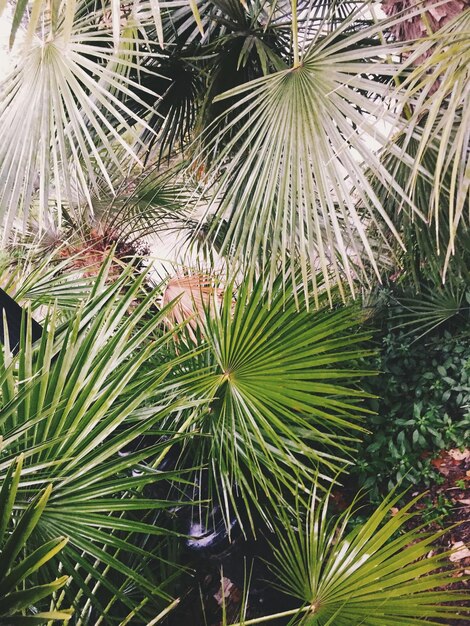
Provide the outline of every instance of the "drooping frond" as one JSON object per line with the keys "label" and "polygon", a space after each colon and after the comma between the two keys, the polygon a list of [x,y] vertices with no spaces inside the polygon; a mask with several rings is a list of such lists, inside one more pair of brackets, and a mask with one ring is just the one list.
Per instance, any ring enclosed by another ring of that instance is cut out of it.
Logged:
{"label": "drooping frond", "polygon": [[[407,188],[413,193],[419,184],[420,170],[426,157],[426,151],[435,151],[434,165],[430,173],[432,188],[428,200],[429,211],[427,217],[433,228],[437,248],[440,249],[440,230],[446,231],[447,239],[444,245],[445,255],[442,271],[444,279],[452,256],[458,252],[456,245],[459,225],[469,226],[470,157],[469,143],[470,133],[470,10],[469,8],[435,34],[424,39],[404,64],[412,66],[417,59],[421,60],[419,66],[415,68],[397,91],[397,96],[403,105],[412,104],[413,112],[406,125],[407,140],[403,150],[409,142],[418,140],[419,144]],[[447,209],[443,215],[441,209],[443,203]]]}

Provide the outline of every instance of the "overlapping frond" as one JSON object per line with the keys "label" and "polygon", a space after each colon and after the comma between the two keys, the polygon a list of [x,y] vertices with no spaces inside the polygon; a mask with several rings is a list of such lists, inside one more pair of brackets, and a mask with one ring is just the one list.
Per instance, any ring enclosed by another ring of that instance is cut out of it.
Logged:
{"label": "overlapping frond", "polygon": [[60,610],[38,611],[38,606],[49,608],[47,602],[45,606],[41,601],[59,591],[68,581],[68,576],[63,576],[42,584],[35,584],[34,577],[42,567],[64,548],[67,542],[67,537],[59,536],[44,543],[33,551],[26,552],[29,538],[38,524],[46,506],[51,493],[51,484],[35,497],[20,515],[13,517],[19,485],[22,477],[23,458],[21,454],[10,466],[1,483],[0,496],[0,622],[7,623],[12,626],[66,622],[70,620],[72,614],[71,610]]}
{"label": "overlapping frond", "polygon": [[[162,328],[165,311],[155,312],[155,294],[145,287],[145,273],[136,279],[130,269],[111,285],[106,284],[106,265],[82,305],[78,303],[74,318],[61,325],[57,311],[51,309],[41,338],[32,346],[30,327],[23,332],[18,356],[12,359],[8,350],[3,350],[0,362],[1,399],[0,430],[3,438],[0,454],[0,480],[5,476],[12,461],[20,452],[24,452],[24,465],[18,492],[18,508],[51,482],[55,485],[38,524],[30,538],[32,547],[60,535],[70,538],[61,555],[63,571],[73,576],[74,587],[67,587],[65,593],[75,605],[81,596],[104,615],[103,599],[94,600],[96,584],[131,611],[136,607],[119,586],[125,582],[135,585],[143,597],[158,598],[164,603],[169,599],[163,583],[158,587],[142,574],[145,563],[155,558],[152,553],[142,550],[133,539],[134,534],[156,537],[172,532],[161,528],[156,512],[174,505],[164,499],[145,496],[145,485],[179,478],[177,472],[157,472],[151,464],[168,449],[168,430],[163,431],[162,422],[181,400],[165,393],[164,377],[174,364],[167,362],[142,373],[142,367],[151,356],[158,355],[170,337]],[[122,455],[120,451],[150,429],[154,431],[153,443]],[[140,554],[139,565],[133,569],[126,564],[127,556]],[[131,475],[139,467],[138,475]]]}
{"label": "overlapping frond", "polygon": [[[250,511],[264,508],[263,501],[281,498],[283,492],[292,494],[298,484],[308,482],[318,466],[326,480],[347,462],[356,437],[361,433],[361,399],[364,395],[350,383],[366,373],[356,363],[367,352],[362,345],[366,337],[356,328],[358,317],[355,309],[323,310],[316,313],[297,312],[295,296],[290,286],[284,290],[281,278],[275,282],[270,307],[262,280],[251,291],[246,280],[236,291],[233,285],[226,286],[222,302],[216,300],[199,322],[201,352],[184,361],[192,380],[186,385],[181,381],[189,396],[204,403],[191,424],[203,436],[194,443],[194,453],[203,465],[208,458],[213,494],[218,492],[228,521],[232,510],[239,512],[240,501]],[[194,340],[188,335],[189,346]]]}
{"label": "overlapping frond", "polygon": [[[162,14],[169,6],[189,6],[194,20],[202,35],[204,29],[196,0],[181,0],[181,2],[170,2],[163,0],[138,0],[133,6],[142,14],[147,13],[151,15],[158,37],[159,44],[162,48],[165,42],[164,38]],[[101,9],[105,14],[107,21],[112,27],[113,42],[116,49],[118,48],[122,37],[122,18],[129,10],[129,4],[120,0],[81,0],[79,8],[82,14],[95,13]],[[28,1],[18,0],[14,9],[10,35],[10,47],[14,43],[17,33],[22,21],[28,17],[28,34],[32,35],[44,13],[49,13],[49,2],[45,0],[34,0],[32,8],[28,11]],[[60,10],[66,2],[55,2],[52,6],[52,19],[57,23],[60,18]],[[0,17],[7,4],[7,0],[0,2]],[[74,3],[69,1],[69,5]]]}
{"label": "overlapping frond", "polygon": [[[207,211],[229,221],[223,247],[233,260],[252,270],[258,264],[268,266],[271,281],[278,272],[279,264],[285,268],[290,254],[300,260],[305,286],[310,270],[319,268],[337,284],[347,283],[354,294],[354,279],[368,276],[368,266],[378,270],[367,229],[380,218],[385,227],[378,225],[379,232],[385,241],[390,231],[399,239],[399,235],[370,183],[363,164],[372,169],[387,189],[393,188],[400,197],[408,200],[379,161],[374,149],[386,143],[386,130],[382,134],[378,128],[391,128],[396,120],[395,112],[383,103],[390,91],[386,81],[392,81],[400,71],[400,64],[388,61],[388,55],[400,54],[401,44],[381,44],[383,23],[354,31],[350,28],[363,13],[359,10],[326,36],[319,30],[297,66],[248,83],[225,93],[220,98],[237,98],[229,110],[233,120],[212,139],[207,148],[197,155],[195,161],[209,159],[209,168],[203,181],[204,190],[211,198]],[[238,127],[229,141],[224,141],[234,127]]]}

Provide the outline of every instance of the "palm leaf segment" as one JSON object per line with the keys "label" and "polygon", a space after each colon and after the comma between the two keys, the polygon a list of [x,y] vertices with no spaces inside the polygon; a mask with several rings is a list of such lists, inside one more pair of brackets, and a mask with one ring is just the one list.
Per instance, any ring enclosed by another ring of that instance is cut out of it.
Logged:
{"label": "palm leaf segment", "polygon": [[280,547],[274,549],[276,564],[273,568],[283,589],[302,600],[306,604],[298,612],[296,623],[306,626],[389,626],[394,623],[401,626],[450,624],[454,620],[469,620],[468,610],[451,605],[456,602],[468,603],[468,593],[448,590],[447,554],[429,556],[430,548],[444,531],[434,534],[423,532],[421,526],[408,531],[405,526],[414,515],[410,510],[416,500],[412,501],[390,518],[390,510],[401,497],[394,495],[386,499],[364,524],[351,531],[347,528],[355,509],[354,505],[338,518],[332,518],[329,512],[329,493],[320,502],[314,489],[311,506],[305,521],[303,513],[299,510],[296,524],[286,517],[279,531]]}
{"label": "palm leaf segment", "polygon": [[[394,114],[387,113],[382,101],[389,89],[384,78],[393,79],[400,66],[386,62],[386,55],[400,52],[400,44],[380,46],[381,27],[373,26],[354,32],[354,20],[361,17],[360,11],[325,37],[319,29],[297,67],[261,78],[226,92],[220,98],[238,98],[228,110],[233,120],[197,156],[195,160],[215,155],[207,174],[205,192],[211,196],[207,212],[215,211],[220,218],[229,218],[230,226],[225,237],[223,250],[250,268],[267,261],[270,277],[277,275],[279,259],[285,266],[288,255],[298,255],[303,270],[304,282],[310,268],[320,268],[326,273],[331,271],[339,285],[346,278],[352,291],[354,276],[367,274],[359,259],[366,257],[377,270],[372,248],[366,233],[366,227],[380,215],[387,228],[380,228],[381,235],[390,230],[400,239],[359,161],[365,162],[388,189],[395,183],[381,165],[370,146],[376,141],[386,144],[375,123],[379,118],[394,125]],[[224,145],[224,140],[237,124],[240,128]]]}
{"label": "palm leaf segment", "polygon": [[272,303],[268,306],[263,284],[260,280],[250,292],[246,281],[235,294],[233,284],[227,288],[219,311],[216,305],[207,309],[201,346],[207,349],[184,364],[199,374],[199,379],[188,386],[188,393],[208,403],[208,410],[196,417],[197,428],[203,436],[199,451],[202,465],[209,457],[213,484],[221,490],[221,499],[225,503],[227,516],[232,505],[236,508],[237,494],[241,495],[249,509],[262,508],[261,500],[278,496],[278,487],[293,491],[297,484],[309,479],[317,466],[331,476],[347,458],[352,433],[361,433],[359,400],[364,395],[353,387],[342,385],[341,380],[355,381],[362,373],[354,362],[367,352],[360,345],[366,337],[354,328],[358,322],[356,309],[324,310],[315,314],[297,311],[293,289],[284,291],[279,279],[274,286]]}
{"label": "palm leaf segment", "polygon": [[[146,273],[135,279],[129,267],[113,285],[105,284],[109,260],[84,303],[72,318],[61,326],[57,311],[52,309],[40,340],[32,347],[30,327],[23,335],[18,356],[12,361],[7,349],[0,360],[1,403],[0,408],[0,431],[4,439],[0,455],[0,479],[19,452],[24,452],[24,472],[35,479],[20,483],[18,494],[23,503],[33,497],[52,480],[54,489],[30,538],[32,546],[40,545],[59,535],[70,538],[60,557],[65,572],[73,575],[73,583],[64,590],[75,606],[88,603],[101,615],[105,610],[93,591],[100,587],[130,610],[136,609],[131,600],[119,587],[129,580],[143,595],[166,602],[168,596],[161,585],[157,587],[142,575],[142,566],[156,557],[138,547],[135,536],[157,537],[169,533],[157,525],[156,517],[146,521],[145,516],[175,503],[143,496],[144,487],[159,480],[177,478],[170,472],[155,472],[151,463],[170,446],[167,440],[119,458],[121,449],[152,428],[158,441],[159,426],[176,405],[165,393],[163,381],[173,364],[169,362],[142,374],[142,365],[151,357],[156,358],[171,336],[161,330],[165,309],[159,314],[148,315],[155,304],[155,293],[145,288]],[[126,564],[129,555],[140,557],[135,569]],[[137,465],[142,468],[138,477],[130,474]]]}
{"label": "palm leaf segment", "polygon": [[0,623],[7,623],[12,626],[44,624],[59,620],[63,623],[70,619],[71,611],[67,610],[39,612],[36,610],[29,612],[32,607],[62,588],[69,578],[64,576],[48,583],[39,585],[32,583],[32,577],[66,545],[67,539],[61,536],[46,542],[27,556],[21,558],[21,554],[27,546],[28,539],[34,531],[47,504],[51,493],[51,485],[38,494],[17,519],[13,529],[14,510],[23,464],[23,457],[21,456],[11,464],[2,482],[0,495]]}

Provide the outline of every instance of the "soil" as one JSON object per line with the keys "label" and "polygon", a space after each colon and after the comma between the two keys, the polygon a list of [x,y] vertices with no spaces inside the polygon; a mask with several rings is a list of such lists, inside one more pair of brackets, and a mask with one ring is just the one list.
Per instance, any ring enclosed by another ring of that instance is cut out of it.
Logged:
{"label": "soil", "polygon": [[[410,527],[419,525],[424,522],[428,522],[430,531],[438,532],[444,528],[449,529],[441,536],[428,556],[442,552],[453,551],[448,558],[448,569],[454,582],[449,585],[447,589],[459,589],[470,593],[470,449],[462,450],[455,449],[441,452],[438,457],[431,461],[438,473],[439,479],[431,485],[426,494],[414,507],[415,511],[419,513],[410,523]],[[468,620],[452,620],[452,626],[468,626]],[[416,489],[411,492],[409,497],[415,497],[424,491]],[[461,604],[468,609],[468,602]]]}

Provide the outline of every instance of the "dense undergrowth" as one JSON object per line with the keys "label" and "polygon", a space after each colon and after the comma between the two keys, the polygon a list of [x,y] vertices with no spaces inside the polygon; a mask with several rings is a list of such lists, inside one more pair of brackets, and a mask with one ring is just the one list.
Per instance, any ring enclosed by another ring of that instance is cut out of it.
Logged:
{"label": "dense undergrowth", "polygon": [[373,500],[378,500],[391,489],[400,484],[403,488],[419,484],[423,488],[440,477],[431,462],[440,451],[455,448],[465,448],[470,438],[470,337],[467,300],[450,319],[423,333],[421,327],[411,329],[403,324],[410,320],[403,316],[410,311],[400,302],[393,291],[380,293],[379,303],[367,325],[373,328],[377,356],[369,363],[379,374],[364,381],[363,387],[378,397],[367,404],[377,414],[367,418],[367,427],[370,433],[366,435],[358,452],[357,462],[353,472],[358,478],[361,485],[369,490]]}

